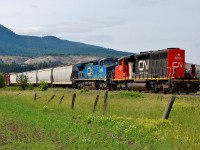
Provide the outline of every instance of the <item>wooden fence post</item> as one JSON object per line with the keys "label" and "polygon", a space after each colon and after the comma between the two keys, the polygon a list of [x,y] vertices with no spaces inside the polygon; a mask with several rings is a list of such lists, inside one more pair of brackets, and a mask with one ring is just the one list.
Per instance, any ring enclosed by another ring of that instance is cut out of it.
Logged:
{"label": "wooden fence post", "polygon": [[35,92],[34,96],[34,100],[38,99],[37,98],[37,93]]}
{"label": "wooden fence post", "polygon": [[74,93],[72,97],[71,109],[74,109],[75,100],[76,98],[76,94]]}
{"label": "wooden fence post", "polygon": [[63,95],[60,100],[59,102],[59,106],[61,104],[64,97],[64,95]]}
{"label": "wooden fence post", "polygon": [[174,96],[172,96],[168,102],[168,103],[165,109],[164,113],[162,117],[162,119],[168,119],[172,108],[173,107],[173,103],[174,103],[176,97]]}
{"label": "wooden fence post", "polygon": [[107,102],[108,94],[108,90],[106,90],[104,97],[104,101],[103,112],[103,116],[105,114],[107,106]]}
{"label": "wooden fence post", "polygon": [[52,100],[53,100],[54,96],[55,98],[55,93],[49,100],[48,103]]}
{"label": "wooden fence post", "polygon": [[98,101],[99,97],[99,95],[97,95],[97,96],[94,103],[93,110],[93,114],[95,112]]}
{"label": "wooden fence post", "polygon": [[21,94],[22,93],[18,93],[17,96]]}

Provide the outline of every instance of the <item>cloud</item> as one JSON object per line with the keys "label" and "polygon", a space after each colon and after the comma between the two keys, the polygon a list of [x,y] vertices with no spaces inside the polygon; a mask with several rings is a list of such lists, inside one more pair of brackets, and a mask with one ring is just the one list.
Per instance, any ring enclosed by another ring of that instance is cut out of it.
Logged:
{"label": "cloud", "polygon": [[85,41],[90,41],[90,43],[97,43],[98,41],[99,45],[101,43],[108,43],[112,41],[112,40],[111,36],[103,34],[98,34],[100,35],[87,35],[82,37],[82,40]]}
{"label": "cloud", "polygon": [[123,25],[123,24],[127,21],[123,19],[111,18],[105,18],[103,19],[83,19],[79,21],[69,21],[63,22],[59,24],[55,24],[44,26],[36,26],[21,28],[15,30],[16,32],[20,34],[35,35],[40,35],[38,36],[45,35],[49,35],[68,34],[76,34],[87,33],[91,33],[96,30],[102,30],[100,29],[110,28]]}
{"label": "cloud", "polygon": [[197,43],[193,45],[193,47],[198,48],[200,48],[200,43]]}
{"label": "cloud", "polygon": [[31,27],[19,28],[14,31],[18,34],[27,35],[41,35],[49,31],[44,27],[40,26],[32,26],[34,27]]}
{"label": "cloud", "polygon": [[6,16],[9,18],[15,18],[21,16],[22,16],[23,13],[21,12],[15,12],[9,15]]}
{"label": "cloud", "polygon": [[146,7],[158,5],[162,3],[166,3],[167,1],[171,1],[169,0],[126,0],[125,2],[124,0],[123,7],[129,8],[130,7],[139,7],[137,6],[142,7]]}
{"label": "cloud", "polygon": [[40,7],[38,6],[33,4],[29,6],[31,7],[30,8],[36,9]]}

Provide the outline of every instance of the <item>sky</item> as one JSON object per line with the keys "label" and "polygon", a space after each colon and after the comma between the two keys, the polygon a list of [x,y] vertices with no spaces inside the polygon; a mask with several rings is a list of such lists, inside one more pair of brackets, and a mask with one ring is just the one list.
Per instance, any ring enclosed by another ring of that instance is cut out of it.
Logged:
{"label": "sky", "polygon": [[143,51],[159,50],[173,47],[177,47],[186,50],[186,61],[195,64],[200,64],[200,0],[15,0],[0,0],[0,24],[10,29],[16,33],[23,35],[44,36],[51,35],[56,36],[62,39],[90,44],[118,50],[136,53]]}

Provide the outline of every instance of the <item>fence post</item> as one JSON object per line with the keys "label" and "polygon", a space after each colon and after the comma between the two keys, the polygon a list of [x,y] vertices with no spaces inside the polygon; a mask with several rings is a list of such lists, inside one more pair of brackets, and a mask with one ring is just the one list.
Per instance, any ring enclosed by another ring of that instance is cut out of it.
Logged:
{"label": "fence post", "polygon": [[54,96],[55,98],[55,93],[49,100],[48,103],[52,100],[53,100]]}
{"label": "fence post", "polygon": [[173,103],[174,103],[176,97],[174,96],[172,96],[168,102],[168,103],[165,109],[164,113],[162,117],[162,119],[168,119],[172,108],[173,107]]}
{"label": "fence post", "polygon": [[21,94],[22,93],[18,93],[17,96]]}
{"label": "fence post", "polygon": [[76,98],[76,94],[74,93],[72,97],[71,109],[74,109],[75,100]]}
{"label": "fence post", "polygon": [[93,112],[94,113],[96,109],[97,103],[98,103],[99,95],[97,95],[97,96],[94,103]]}
{"label": "fence post", "polygon": [[64,97],[64,95],[63,95],[60,100],[59,102],[59,106],[61,104]]}
{"label": "fence post", "polygon": [[38,99],[37,98],[37,93],[35,92],[34,96],[34,100]]}
{"label": "fence post", "polygon": [[103,112],[103,116],[105,114],[107,106],[107,100],[108,94],[108,90],[106,90],[104,97],[104,101]]}

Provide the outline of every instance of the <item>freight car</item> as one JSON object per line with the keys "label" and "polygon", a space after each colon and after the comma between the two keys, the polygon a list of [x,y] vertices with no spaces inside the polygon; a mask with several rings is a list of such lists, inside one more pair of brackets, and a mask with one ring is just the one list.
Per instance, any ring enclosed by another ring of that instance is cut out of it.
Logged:
{"label": "freight car", "polygon": [[13,85],[17,84],[17,77],[20,75],[25,75],[27,78],[28,79],[28,83],[30,83],[36,86],[42,81],[44,81],[50,85],[48,86],[66,86],[71,87],[72,85],[71,77],[72,71],[72,65],[68,66],[52,68],[42,69],[38,70],[25,72],[21,73],[16,73],[6,74],[4,75],[4,79],[7,85]]}
{"label": "freight car", "polygon": [[122,57],[122,58],[118,60],[118,64],[115,68],[113,81],[112,88],[117,89],[123,89],[143,91],[160,92],[169,93],[167,92],[174,93],[178,93],[183,92],[187,94],[192,92],[195,93],[197,92],[199,85],[199,81],[196,75],[196,69],[194,65],[191,66],[189,76],[186,76],[185,71],[185,51],[178,48],[167,48],[169,49],[154,51],[144,52],[126,57]]}

